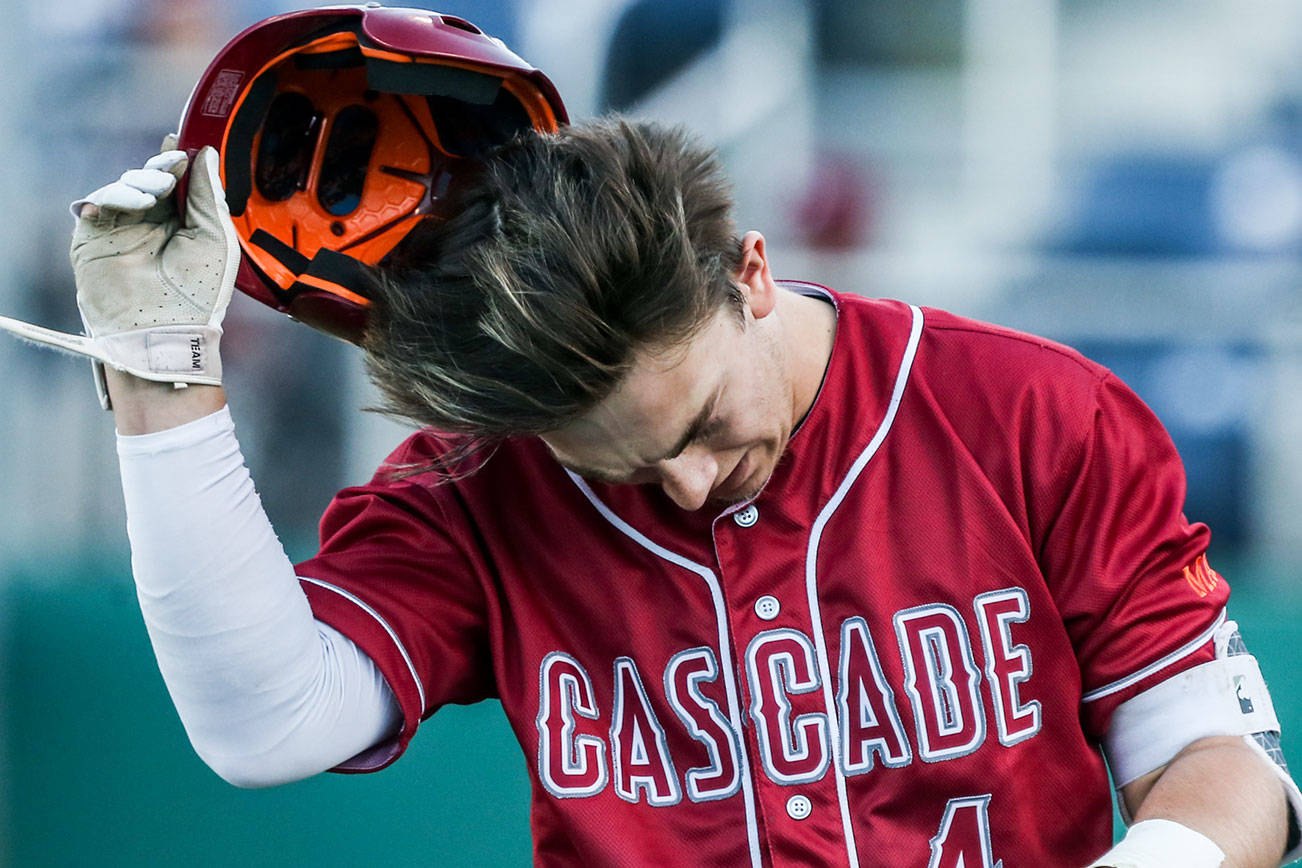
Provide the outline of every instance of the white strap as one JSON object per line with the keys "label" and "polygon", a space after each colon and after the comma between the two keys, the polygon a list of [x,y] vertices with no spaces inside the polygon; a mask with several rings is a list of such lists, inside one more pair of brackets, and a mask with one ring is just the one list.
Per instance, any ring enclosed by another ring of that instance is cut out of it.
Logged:
{"label": "white strap", "polygon": [[1113,714],[1109,730],[1104,739],[1104,748],[1116,785],[1120,787],[1166,764],[1183,748],[1200,738],[1217,735],[1239,736],[1280,730],[1280,725],[1256,659],[1249,654],[1240,654],[1195,666],[1168,679],[1120,705]]}
{"label": "white strap", "polygon": [[1087,868],[1175,868],[1219,868],[1226,856],[1215,842],[1198,832],[1174,821],[1159,819],[1140,821],[1129,828],[1125,838]]}
{"label": "white strap", "polygon": [[119,370],[128,370],[140,378],[162,382],[182,382],[217,385],[221,383],[221,358],[216,350],[222,331],[219,327],[200,325],[157,326],[101,337],[68,334],[0,315],[0,327],[26,340],[74,354],[86,356]]}

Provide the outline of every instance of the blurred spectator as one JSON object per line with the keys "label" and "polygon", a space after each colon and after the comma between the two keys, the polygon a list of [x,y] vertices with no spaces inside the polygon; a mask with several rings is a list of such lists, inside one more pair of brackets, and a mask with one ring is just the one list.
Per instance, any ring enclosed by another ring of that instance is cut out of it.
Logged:
{"label": "blurred spectator", "polygon": [[809,247],[823,251],[845,251],[857,249],[871,242],[872,221],[877,198],[869,176],[860,159],[850,154],[822,151],[815,155],[809,186],[797,203],[796,238]]}

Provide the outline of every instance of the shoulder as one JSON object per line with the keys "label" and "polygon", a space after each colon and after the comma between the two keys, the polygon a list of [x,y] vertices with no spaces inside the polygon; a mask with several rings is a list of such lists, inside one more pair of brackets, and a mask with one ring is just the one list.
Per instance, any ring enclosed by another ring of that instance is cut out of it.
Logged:
{"label": "shoulder", "polygon": [[[407,479],[416,481],[426,488],[450,486],[454,488],[483,474],[490,476],[504,472],[518,473],[526,467],[555,465],[544,446],[534,437],[510,437],[469,450],[464,449],[465,441],[461,436],[423,427],[411,434],[392,451],[377,470],[375,479]],[[407,471],[426,469],[430,471],[411,473]]]}
{"label": "shoulder", "polygon": [[1108,370],[1067,345],[1036,335],[930,308],[923,308],[925,349],[936,363],[950,365],[966,362],[973,364],[972,374],[986,379],[1013,382],[1039,382],[1042,377],[1061,386],[1072,385],[1092,390],[1109,375]]}
{"label": "shoulder", "polygon": [[1082,434],[1093,418],[1104,384],[1116,381],[1109,370],[1070,347],[1047,338],[925,307],[922,312],[924,323],[910,384],[912,388],[950,416],[971,416],[975,422],[987,425],[993,420],[1050,418],[1059,434],[1075,429]]}
{"label": "shoulder", "polygon": [[837,344],[870,379],[891,379],[902,366],[907,365],[906,394],[927,398],[927,402],[959,412],[967,405],[980,415],[1030,403],[1059,413],[1090,412],[1102,385],[1115,377],[1105,368],[1067,345],[1033,334],[957,315],[940,309],[911,305],[900,301],[829,292],[838,307],[838,331],[846,337]]}
{"label": "shoulder", "polygon": [[416,503],[429,504],[441,512],[451,509],[473,512],[481,503],[502,501],[504,493],[518,495],[527,490],[537,497],[554,488],[563,473],[539,440],[533,437],[508,438],[467,452],[460,438],[431,429],[423,429],[412,434],[397,447],[380,466],[369,483],[340,493],[350,492],[400,498]]}
{"label": "shoulder", "polygon": [[899,334],[899,324],[883,329],[877,324],[899,320],[895,305],[910,312],[912,344],[904,374],[897,426],[908,434],[906,440],[936,454],[958,453],[970,457],[986,476],[1013,479],[1033,475],[1064,480],[1084,457],[1110,383],[1121,387],[1108,370],[1070,347],[1043,337],[933,309],[890,302],[842,300],[844,312],[869,324],[863,335]]}
{"label": "shoulder", "polygon": [[[919,354],[925,352],[939,363],[955,363],[961,360],[1004,363],[997,366],[980,366],[973,373],[996,374],[1001,370],[1020,373],[1043,370],[1057,376],[1092,384],[1108,376],[1108,370],[1067,345],[1033,334],[962,316],[939,309],[912,305],[902,301],[836,292],[819,285],[796,281],[782,281],[784,287],[798,291],[823,294],[833,300],[838,310],[838,327],[855,333],[850,348],[857,352],[871,352],[874,345],[901,343],[917,330],[919,339]],[[1007,368],[1010,362],[1017,368]]]}

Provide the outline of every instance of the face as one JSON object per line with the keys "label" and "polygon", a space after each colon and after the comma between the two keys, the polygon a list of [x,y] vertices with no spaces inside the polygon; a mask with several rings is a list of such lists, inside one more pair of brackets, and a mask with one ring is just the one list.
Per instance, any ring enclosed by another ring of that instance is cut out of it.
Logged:
{"label": "face", "polygon": [[744,323],[732,307],[721,309],[683,345],[647,349],[636,356],[633,367],[613,393],[572,425],[542,437],[559,461],[582,476],[610,483],[657,484],[680,506],[693,511],[712,501],[722,504],[751,499],[773,471],[794,427],[795,403],[792,380],[777,320],[767,309],[747,305]]}

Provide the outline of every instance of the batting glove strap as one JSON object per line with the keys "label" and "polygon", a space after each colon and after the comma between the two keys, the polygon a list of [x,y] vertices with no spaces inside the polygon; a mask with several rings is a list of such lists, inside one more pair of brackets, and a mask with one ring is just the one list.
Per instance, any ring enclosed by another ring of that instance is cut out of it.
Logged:
{"label": "batting glove strap", "polygon": [[1215,842],[1198,832],[1177,822],[1161,819],[1152,819],[1133,824],[1121,841],[1087,868],[1220,868],[1226,855]]}
{"label": "batting glove strap", "polygon": [[0,326],[23,338],[92,358],[105,365],[144,379],[156,381],[219,385],[221,381],[221,364],[217,348],[222,331],[219,327],[194,325],[157,326],[98,337],[71,335],[9,318],[0,316]]}

